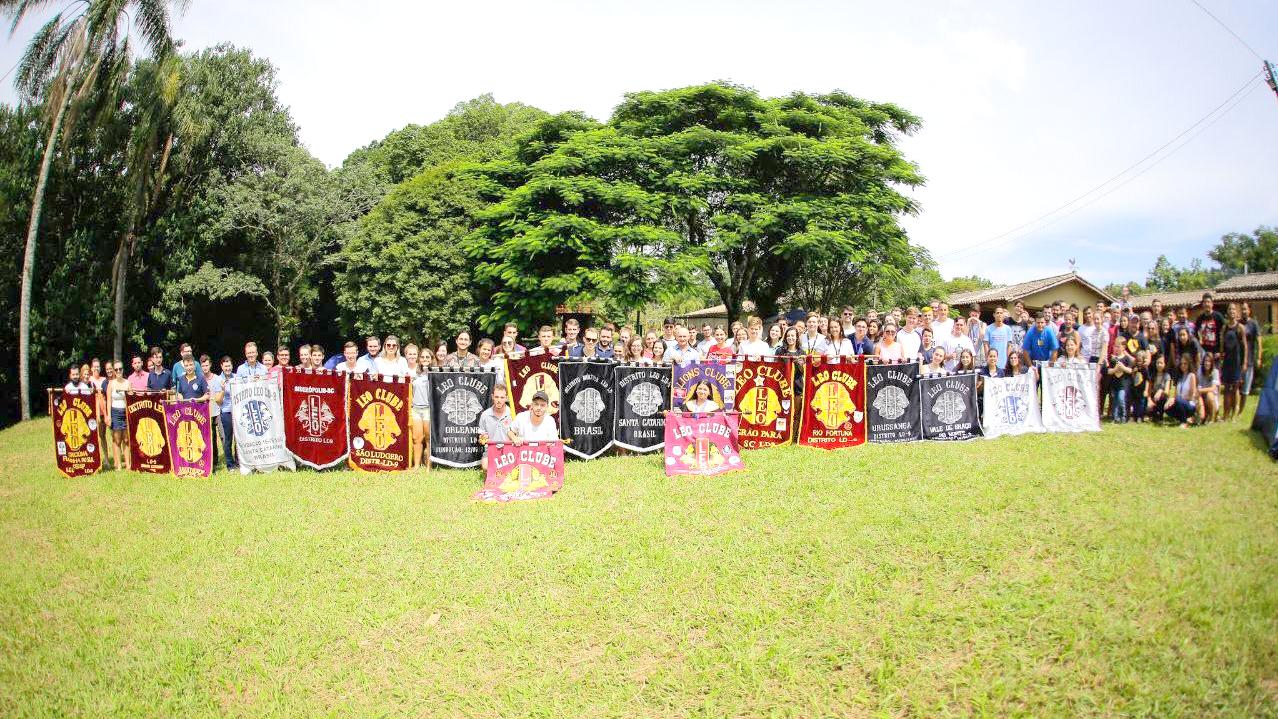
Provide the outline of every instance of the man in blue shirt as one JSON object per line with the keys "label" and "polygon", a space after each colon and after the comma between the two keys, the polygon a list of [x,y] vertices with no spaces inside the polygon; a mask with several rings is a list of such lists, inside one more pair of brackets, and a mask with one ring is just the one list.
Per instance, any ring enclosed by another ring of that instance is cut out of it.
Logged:
{"label": "man in blue shirt", "polygon": [[220,378],[222,390],[218,418],[221,430],[226,466],[229,471],[237,468],[233,445],[233,418],[229,383],[236,376],[233,372],[233,360],[228,356],[224,356],[220,362],[221,372]]}
{"label": "man in blue shirt", "polygon": [[150,351],[150,368],[147,379],[147,386],[148,390],[166,390],[171,388],[172,384],[172,373],[164,368],[162,350],[158,347],[152,347]]}
{"label": "man in blue shirt", "polygon": [[987,347],[997,351],[998,359],[998,368],[1002,370],[1006,369],[1008,346],[1012,339],[1012,328],[1005,323],[1006,315],[1006,309],[999,307],[994,310],[994,323],[986,327],[985,338]]}
{"label": "man in blue shirt", "polygon": [[196,367],[193,359],[187,358],[181,362],[182,373],[175,381],[175,390],[180,399],[208,400],[208,384],[200,371]]}
{"label": "man in blue shirt", "polygon": [[245,346],[244,350],[246,361],[239,366],[236,371],[235,376],[239,378],[249,378],[267,375],[267,370],[265,366],[258,362],[258,350],[255,342],[249,341]]}
{"label": "man in blue shirt", "polygon": [[1041,312],[1035,321],[1035,325],[1026,332],[1022,348],[1026,356],[1025,359],[1028,364],[1035,362],[1050,362],[1054,360],[1059,349],[1059,341],[1056,333],[1048,329],[1048,317],[1046,312]]}
{"label": "man in blue shirt", "polygon": [[858,355],[866,356],[875,354],[874,343],[868,337],[868,323],[862,318],[856,318],[853,324],[853,333],[850,338],[854,353]]}
{"label": "man in blue shirt", "polygon": [[183,362],[189,358],[194,359],[193,351],[190,344],[183,342],[179,348],[179,359],[175,363],[171,369],[171,387],[175,389],[177,380],[183,373]]}

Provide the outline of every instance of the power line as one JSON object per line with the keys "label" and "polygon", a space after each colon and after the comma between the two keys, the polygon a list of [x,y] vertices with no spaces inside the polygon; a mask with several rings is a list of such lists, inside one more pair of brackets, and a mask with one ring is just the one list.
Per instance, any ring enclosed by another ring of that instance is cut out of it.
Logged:
{"label": "power line", "polygon": [[1134,181],[1191,142],[1224,117],[1260,86],[1253,85],[1231,102],[1232,103],[1173,149],[1159,157],[1135,174],[1126,178],[1103,193],[1093,198],[1064,214],[1054,218],[1040,226],[987,248],[964,254],[959,259],[976,256],[988,250],[1028,236],[1071,216],[1105,198]]}
{"label": "power line", "polygon": [[1013,235],[1067,209],[1104,188],[1151,159],[1202,124],[1245,91],[1251,83],[1259,77],[1262,72],[1257,72],[1251,76],[1227,98],[1193,123],[1153,151],[1109,178],[1063,204],[1023,224],[983,241],[939,255],[938,259],[944,259],[967,253],[978,248],[986,246]]}
{"label": "power line", "polygon": [[1256,57],[1264,62],[1265,58],[1249,45],[1243,38],[1197,0],[1189,0],[1196,6],[1211,18],[1223,28],[1231,35],[1244,47]]}

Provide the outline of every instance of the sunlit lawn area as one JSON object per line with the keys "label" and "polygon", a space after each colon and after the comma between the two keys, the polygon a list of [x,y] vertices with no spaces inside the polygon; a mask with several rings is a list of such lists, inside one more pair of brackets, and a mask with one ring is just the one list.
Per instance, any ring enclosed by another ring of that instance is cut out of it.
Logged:
{"label": "sunlit lawn area", "polygon": [[1247,716],[1278,715],[1278,471],[1240,422],[1190,430],[1129,425],[1090,435],[1046,435],[967,443],[870,446],[831,453],[797,446],[745,454],[750,471],[701,480],[665,478],[657,455],[571,463],[564,491],[551,500],[509,507],[472,504],[478,471],[444,471],[382,476],[308,472],[189,481],[121,473],[67,481],[54,470],[47,418],[0,432],[0,715],[575,716],[819,716],[1050,715]]}

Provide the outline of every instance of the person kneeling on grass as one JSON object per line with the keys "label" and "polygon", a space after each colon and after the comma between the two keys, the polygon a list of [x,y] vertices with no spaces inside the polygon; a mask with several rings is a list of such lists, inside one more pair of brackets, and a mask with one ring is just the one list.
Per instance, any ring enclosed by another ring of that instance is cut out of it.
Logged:
{"label": "person kneeling on grass", "polygon": [[510,441],[516,444],[522,444],[532,442],[553,442],[559,439],[557,425],[554,418],[548,412],[549,401],[546,392],[538,390],[533,396],[530,409],[518,414],[509,426],[508,433]]}
{"label": "person kneeling on grass", "polygon": [[[490,442],[503,443],[511,441],[509,434],[512,422],[512,417],[507,404],[508,396],[506,386],[498,384],[493,387],[492,394],[492,406],[484,410],[479,419],[479,440],[482,446]],[[485,452],[482,461],[482,467],[486,474],[487,468],[487,453]],[[540,391],[536,394],[546,394]]]}
{"label": "person kneeling on grass", "polygon": [[1182,354],[1179,361],[1180,377],[1177,383],[1173,402],[1167,408],[1168,413],[1175,419],[1181,422],[1181,428],[1185,428],[1197,418],[1201,421],[1199,410],[1201,404],[1197,382],[1197,376],[1193,368],[1193,360],[1188,354]]}

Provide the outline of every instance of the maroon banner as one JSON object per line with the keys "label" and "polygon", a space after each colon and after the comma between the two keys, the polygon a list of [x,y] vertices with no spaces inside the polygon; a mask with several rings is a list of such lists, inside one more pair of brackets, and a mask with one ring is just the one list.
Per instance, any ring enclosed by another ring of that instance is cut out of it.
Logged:
{"label": "maroon banner", "polygon": [[665,467],[667,476],[684,475],[708,476],[746,468],[738,451],[738,438],[739,414],[735,412],[692,413],[672,411],[666,414],[665,433]]}
{"label": "maroon banner", "polygon": [[347,430],[350,442],[349,466],[355,470],[369,472],[404,471],[410,468],[410,441],[411,427],[409,417],[410,393],[411,385],[407,378],[356,374],[349,376],[347,418]]}
{"label": "maroon banner", "polygon": [[126,419],[132,470],[145,473],[166,474],[171,473],[171,460],[168,449],[165,428],[164,400],[167,395],[166,391],[143,391],[127,390],[126,395]]}
{"label": "maroon banner", "polygon": [[563,442],[556,441],[519,444],[503,443],[488,443],[487,448],[487,474],[483,490],[473,496],[473,500],[489,502],[506,502],[550,497],[563,486],[564,459]]}
{"label": "maroon banner", "polygon": [[790,443],[793,432],[793,420],[795,409],[792,361],[772,358],[752,359],[746,358],[736,376],[735,403],[740,414],[739,441],[742,449],[756,449]]}
{"label": "maroon banner", "polygon": [[828,358],[820,356],[807,356],[805,360],[804,405],[801,414],[799,443],[808,446],[831,449],[860,445],[866,441],[866,428],[864,407],[865,397],[865,365],[861,357]]}
{"label": "maroon banner", "polygon": [[346,375],[327,370],[285,368],[282,374],[283,402],[286,447],[299,463],[315,469],[323,469],[334,466],[347,459],[349,451],[349,438],[347,432],[347,398]]}
{"label": "maroon banner", "polygon": [[164,402],[167,439],[173,475],[180,478],[206,478],[212,475],[214,448],[209,402],[205,400],[179,400]]}
{"label": "maroon banner", "polygon": [[81,394],[69,394],[63,389],[53,389],[51,393],[53,434],[55,443],[55,458],[57,469],[66,477],[73,478],[95,474],[100,470],[102,461],[101,449],[99,445],[94,403],[95,398],[91,390]]}
{"label": "maroon banner", "polygon": [[534,355],[526,355],[518,359],[508,360],[508,377],[510,402],[515,408],[515,414],[530,409],[532,397],[537,391],[545,391],[549,400],[549,411],[551,415],[557,415],[560,403],[558,359],[548,352]]}

